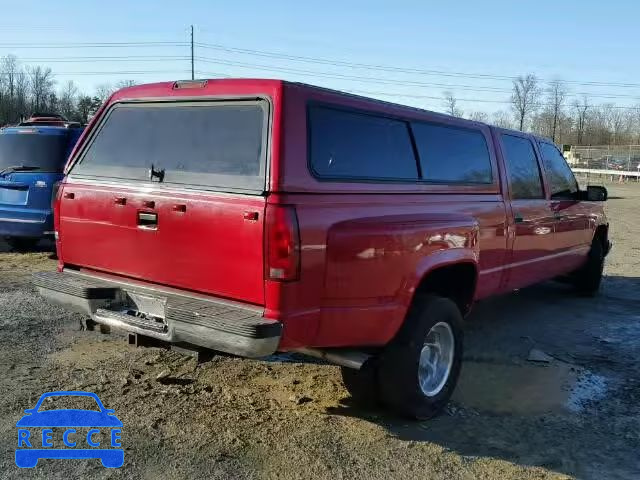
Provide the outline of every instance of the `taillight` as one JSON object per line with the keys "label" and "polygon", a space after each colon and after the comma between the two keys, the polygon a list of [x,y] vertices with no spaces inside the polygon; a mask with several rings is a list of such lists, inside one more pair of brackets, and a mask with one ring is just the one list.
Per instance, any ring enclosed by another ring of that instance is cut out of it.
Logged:
{"label": "taillight", "polygon": [[293,206],[273,205],[267,205],[266,218],[266,237],[265,274],[268,279],[280,281],[293,281],[299,279],[300,265],[300,241],[299,230],[296,212]]}

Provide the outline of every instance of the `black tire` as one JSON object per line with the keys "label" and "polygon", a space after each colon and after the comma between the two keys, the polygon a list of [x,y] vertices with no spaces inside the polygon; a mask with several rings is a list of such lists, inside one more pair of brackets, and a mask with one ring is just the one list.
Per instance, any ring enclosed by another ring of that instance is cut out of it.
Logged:
{"label": "black tire", "polygon": [[587,296],[595,296],[599,291],[603,274],[605,251],[601,238],[597,237],[593,239],[586,263],[574,273],[574,284],[580,293]]}
{"label": "black tire", "polygon": [[23,252],[33,250],[39,242],[39,238],[15,237],[6,237],[5,239],[13,251]]}
{"label": "black tire", "polygon": [[354,403],[362,407],[372,407],[378,405],[377,380],[377,374],[374,357],[363,364],[363,366],[358,370],[346,367],[341,367],[342,380]]}
{"label": "black tire", "polygon": [[[451,397],[459,376],[463,351],[463,318],[457,305],[449,299],[428,293],[416,299],[401,330],[396,337],[386,348],[378,360],[378,390],[381,402],[402,415],[421,420],[432,418],[442,411]],[[420,355],[426,338],[432,328],[441,322],[446,323],[449,327],[453,337],[453,358],[448,376],[439,391],[430,396],[423,392],[418,379]]]}

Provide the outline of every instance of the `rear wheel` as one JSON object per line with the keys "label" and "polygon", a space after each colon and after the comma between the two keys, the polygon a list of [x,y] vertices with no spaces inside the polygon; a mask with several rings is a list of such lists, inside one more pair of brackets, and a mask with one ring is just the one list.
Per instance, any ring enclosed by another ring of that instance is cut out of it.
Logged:
{"label": "rear wheel", "polygon": [[580,293],[590,296],[595,296],[598,292],[600,287],[603,274],[605,254],[604,247],[600,237],[594,238],[585,264],[573,274],[574,284]]}
{"label": "rear wheel", "polygon": [[440,413],[449,400],[457,382],[461,366],[463,346],[462,315],[457,305],[449,299],[429,294],[416,299],[402,329],[397,336],[386,348],[380,357],[377,379],[380,400],[391,408],[403,415],[422,420],[430,418]]}
{"label": "rear wheel", "polygon": [[6,237],[5,239],[7,243],[8,243],[12,250],[21,252],[24,251],[28,251],[34,249],[37,244],[38,244],[39,240],[38,238],[14,237]]}

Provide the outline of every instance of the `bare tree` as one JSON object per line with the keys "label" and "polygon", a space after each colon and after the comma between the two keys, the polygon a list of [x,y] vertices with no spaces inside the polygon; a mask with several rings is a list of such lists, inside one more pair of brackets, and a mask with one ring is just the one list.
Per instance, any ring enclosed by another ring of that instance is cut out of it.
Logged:
{"label": "bare tree", "polygon": [[75,113],[78,94],[78,88],[72,80],[68,80],[70,81],[66,82],[59,94],[59,105],[60,111],[62,115],[69,119],[73,117]]}
{"label": "bare tree", "polygon": [[550,109],[552,121],[551,136],[553,141],[556,142],[556,133],[558,128],[558,124],[563,112],[562,111],[567,94],[567,90],[565,84],[561,80],[557,79],[550,82],[547,90],[548,94],[548,108]]}
{"label": "bare tree", "polygon": [[0,62],[0,124],[12,122],[18,119],[16,109],[16,85],[18,82],[18,77],[23,74],[21,67],[17,59],[13,54],[2,58]]}
{"label": "bare tree", "polygon": [[452,92],[446,91],[448,92],[443,92],[444,98],[444,104],[446,113],[453,116],[460,117],[463,115],[463,111],[457,107],[457,100]]}
{"label": "bare tree", "polygon": [[575,100],[573,103],[573,107],[575,114],[575,125],[577,138],[576,139],[578,144],[580,145],[583,143],[587,119],[589,104],[587,97],[583,96],[582,100]]}
{"label": "bare tree", "polygon": [[95,97],[102,103],[106,101],[113,93],[117,88],[114,84],[103,83],[96,87]]}
{"label": "bare tree", "polygon": [[45,68],[38,66],[28,68],[28,70],[32,99],[32,110],[37,111],[46,108],[51,93],[55,82],[50,68]]}
{"label": "bare tree", "polygon": [[633,130],[634,130],[636,134],[636,138],[635,142],[636,144],[640,144],[640,104],[636,104],[633,109],[632,113],[634,120]]}
{"label": "bare tree", "polygon": [[489,117],[487,113],[482,111],[474,111],[469,114],[468,118],[471,120],[479,122],[488,123],[489,123]]}
{"label": "bare tree", "polygon": [[512,123],[510,115],[505,110],[501,110],[493,113],[492,118],[492,123],[497,126],[503,128],[512,128]]}
{"label": "bare tree", "polygon": [[611,103],[590,108],[590,113],[586,120],[585,137],[589,139],[587,143],[594,145],[605,145],[612,141],[612,134],[609,128],[609,119],[611,108]]}
{"label": "bare tree", "polygon": [[20,69],[19,64],[17,58],[13,55],[8,55],[2,58],[2,62],[0,64],[0,70],[5,81],[9,100],[13,100],[15,93],[15,89],[16,77],[18,74]]}
{"label": "bare tree", "polygon": [[135,80],[127,79],[129,80],[122,80],[117,82],[115,86],[116,91],[118,89],[130,87],[134,86],[138,84]]}
{"label": "bare tree", "polygon": [[603,106],[606,113],[606,119],[608,128],[612,135],[612,142],[614,146],[623,142],[624,136],[628,123],[628,117],[624,111],[612,104],[606,104]]}
{"label": "bare tree", "polygon": [[540,93],[538,85],[538,81],[535,75],[529,74],[524,77],[520,76],[513,81],[513,92],[511,98],[512,107],[515,113],[519,126],[519,130],[523,131],[526,119],[537,107],[537,103]]}
{"label": "bare tree", "polygon": [[19,119],[27,114],[29,89],[29,79],[25,71],[19,71],[16,75],[15,79],[14,100],[14,115],[15,119]]}

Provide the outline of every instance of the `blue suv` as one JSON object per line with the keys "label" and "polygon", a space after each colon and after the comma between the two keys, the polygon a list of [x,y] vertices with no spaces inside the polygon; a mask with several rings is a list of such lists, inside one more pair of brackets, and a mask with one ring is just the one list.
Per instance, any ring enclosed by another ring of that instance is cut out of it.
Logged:
{"label": "blue suv", "polygon": [[0,237],[4,237],[14,250],[24,250],[34,247],[41,237],[54,236],[52,202],[58,183],[63,177],[63,168],[72,149],[82,132],[82,128],[70,128],[63,126],[21,126],[0,129]]}

